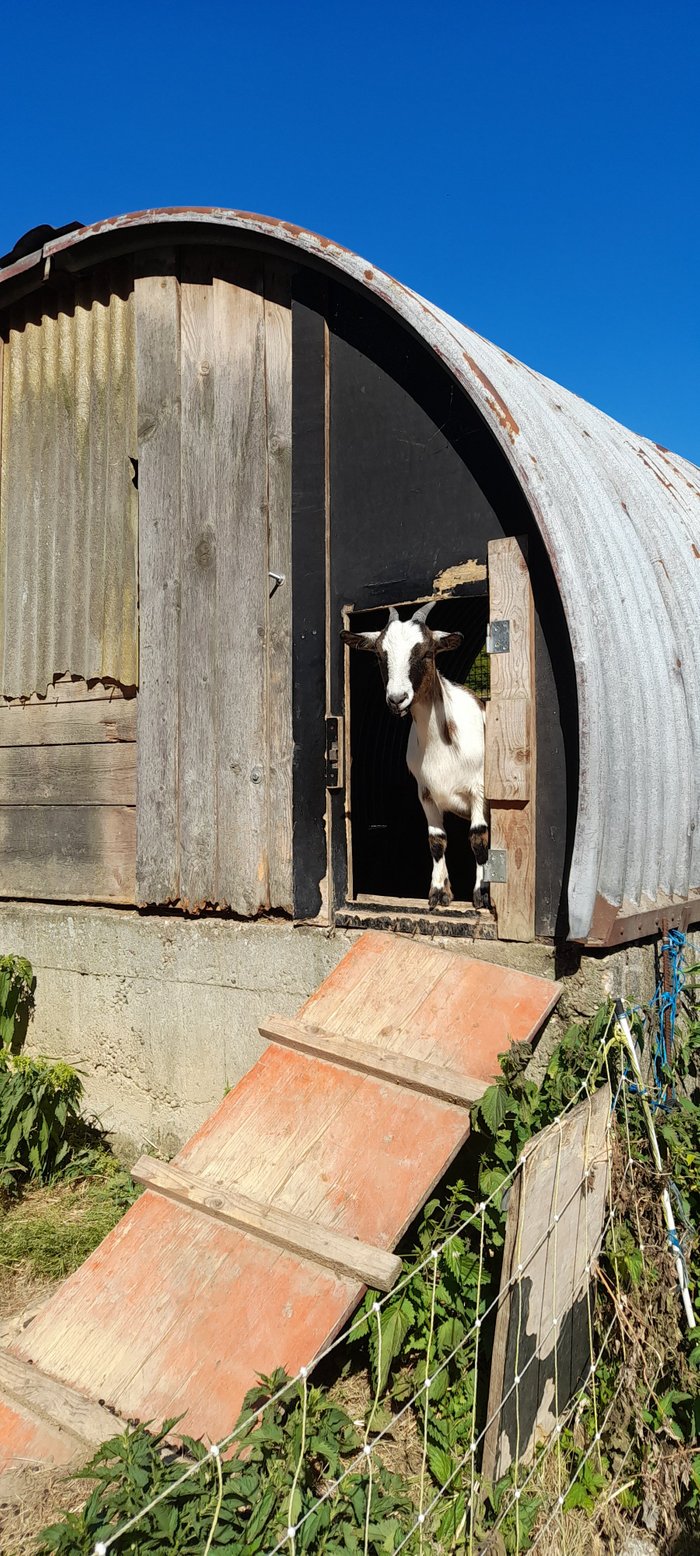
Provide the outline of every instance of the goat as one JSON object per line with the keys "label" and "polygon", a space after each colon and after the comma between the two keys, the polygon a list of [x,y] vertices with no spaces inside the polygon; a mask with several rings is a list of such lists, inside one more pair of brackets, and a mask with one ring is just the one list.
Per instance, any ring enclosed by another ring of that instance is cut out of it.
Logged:
{"label": "goat", "polygon": [[383,630],[366,632],[342,631],[341,637],[350,647],[376,653],[386,689],[386,702],[393,716],[411,714],[412,724],[407,751],[407,765],[417,784],[420,800],[427,820],[430,851],[433,862],[428,907],[448,906],[453,899],[446,863],[446,835],[443,824],[444,812],[470,819],[470,841],[476,862],[476,881],[473,899],[475,907],[489,906],[489,886],[483,882],[483,869],[488,857],[488,824],[484,796],[484,709],[472,692],[442,677],[436,667],[436,654],[459,647],[462,633],[432,630],[425,623],[432,604],[420,607],[408,621],[401,621],[394,607]]}

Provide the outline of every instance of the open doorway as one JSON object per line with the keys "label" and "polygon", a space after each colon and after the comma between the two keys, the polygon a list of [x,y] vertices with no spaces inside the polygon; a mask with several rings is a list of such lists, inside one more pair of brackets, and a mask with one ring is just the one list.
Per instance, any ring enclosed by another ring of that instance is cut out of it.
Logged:
{"label": "open doorway", "polygon": [[[425,817],[419,801],[415,780],[406,767],[406,749],[411,726],[410,718],[396,719],[389,713],[378,665],[373,654],[349,653],[346,672],[346,750],[349,757],[347,783],[349,900],[361,903],[369,900],[426,908],[432,867]],[[485,649],[488,614],[487,582],[471,587],[469,594],[443,598],[432,607],[429,626],[463,634],[463,642],[458,650],[440,656],[439,671],[447,679],[466,686],[485,701],[489,695],[489,659]],[[454,897],[451,912],[464,908],[471,912],[476,869],[466,821],[446,815],[447,856]],[[383,607],[345,613],[346,624],[354,631],[376,630],[385,624],[389,601]],[[398,607],[404,619],[423,601],[415,601]]]}

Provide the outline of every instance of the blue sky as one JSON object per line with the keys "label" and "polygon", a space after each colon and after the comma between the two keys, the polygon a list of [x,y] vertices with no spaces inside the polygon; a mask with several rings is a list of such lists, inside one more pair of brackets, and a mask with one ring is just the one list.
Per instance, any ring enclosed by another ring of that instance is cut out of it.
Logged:
{"label": "blue sky", "polygon": [[693,3],[512,3],[381,4],[291,3],[124,3],[113,6],[0,2],[2,47],[0,253],[32,224],[94,219],[152,205],[219,204],[281,216],[336,239],[403,280],[524,360],[631,426],[700,463],[700,84],[700,9]]}

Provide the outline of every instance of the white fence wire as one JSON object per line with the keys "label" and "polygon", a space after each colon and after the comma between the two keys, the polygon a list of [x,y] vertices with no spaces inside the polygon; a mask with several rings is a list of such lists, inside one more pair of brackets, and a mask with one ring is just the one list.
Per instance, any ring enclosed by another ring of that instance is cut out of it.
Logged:
{"label": "white fence wire", "polygon": [[[611,1031],[612,1017],[589,1073],[551,1126],[559,1133],[554,1199],[544,1232],[482,1310],[482,1284],[487,1236],[487,1214],[523,1170],[527,1156],[522,1154],[495,1189],[434,1244],[391,1290],[358,1315],[328,1347],[209,1448],[205,1457],[192,1463],[119,1526],[93,1545],[93,1556],[103,1556],[124,1542],[157,1508],[209,1465],[216,1471],[216,1499],[204,1556],[212,1550],[224,1498],[227,1452],[240,1442],[254,1442],[254,1431],[283,1402],[300,1398],[299,1446],[291,1482],[279,1503],[277,1529],[263,1556],[301,1556],[310,1521],[358,1475],[364,1477],[365,1503],[362,1556],[371,1556],[373,1487],[389,1439],[412,1417],[417,1424],[420,1459],[415,1488],[415,1510],[392,1556],[414,1543],[420,1553],[428,1539],[435,1550],[435,1521],[443,1506],[459,1491],[465,1500],[457,1541],[472,1556],[480,1549],[480,1500],[483,1490],[479,1459],[486,1439],[512,1400],[515,1406],[516,1436],[506,1489],[486,1537],[488,1544],[509,1517],[515,1521],[515,1549],[521,1549],[519,1523],[524,1493],[540,1475],[543,1455],[554,1457],[557,1489],[550,1509],[537,1525],[529,1549],[535,1549],[559,1514],[588,1461],[600,1451],[601,1438],[625,1384],[625,1367],[601,1415],[597,1376],[615,1338],[624,1356],[625,1338],[615,1252],[615,1217],[623,1200],[633,1203],[642,1262],[644,1249],[636,1192],[636,1165],[630,1137],[627,1082],[621,1072],[605,1129],[608,1179],[608,1207],[602,1225],[588,1232],[588,1198],[593,1167],[587,1158],[574,1187],[559,1204],[563,1125],[576,1106],[587,1098],[589,1123],[593,1096],[602,1076],[610,1079],[609,1052],[618,1039]],[[310,1372],[366,1327],[374,1330],[376,1380],[360,1447],[302,1510],[297,1511],[306,1461],[313,1453],[308,1432]],[[387,1424],[374,1431],[382,1390],[383,1311],[422,1274],[430,1287],[428,1336],[423,1378]],[[444,1355],[436,1356],[435,1339],[439,1271],[448,1249],[473,1227],[479,1259],[474,1323]],[[431,1399],[437,1379],[458,1363],[472,1375],[472,1404],[467,1445],[442,1483],[434,1490],[430,1470]],[[491,1358],[481,1343],[484,1327],[512,1295],[517,1306],[515,1369],[490,1414],[477,1431],[477,1398],[482,1398]],[[550,1318],[521,1366],[518,1347],[523,1330],[522,1283],[537,1254],[552,1240]],[[544,1447],[529,1440],[521,1419],[523,1388],[530,1372],[548,1354],[553,1354],[555,1423]],[[586,1245],[585,1263],[578,1283],[567,1293],[567,1309],[558,1312],[557,1281],[559,1227],[564,1214],[578,1199],[583,1205]],[[585,1299],[588,1361],[572,1397],[562,1400],[558,1357],[562,1325],[576,1301]],[[599,1254],[609,1236],[613,1250],[613,1317],[596,1342],[592,1290]],[[587,1400],[594,1430],[586,1450],[577,1456],[573,1474],[568,1473],[561,1437],[583,1403]],[[616,1153],[624,1158],[613,1174],[612,1133],[616,1109],[620,1116]]]}

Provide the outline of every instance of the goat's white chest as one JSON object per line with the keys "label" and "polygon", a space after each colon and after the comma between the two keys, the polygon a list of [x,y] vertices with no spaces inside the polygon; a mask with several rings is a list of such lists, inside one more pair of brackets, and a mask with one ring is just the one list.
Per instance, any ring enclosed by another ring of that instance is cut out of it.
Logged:
{"label": "goat's white chest", "polygon": [[451,723],[451,738],[447,740],[444,733],[444,717],[433,708],[428,719],[420,725],[414,720],[410,733],[407,751],[407,764],[418,785],[419,797],[424,798],[426,790],[441,811],[463,816],[471,815],[474,793],[483,793],[483,776],[484,728],[482,711],[477,703],[450,686],[447,693],[449,704],[445,711]]}

